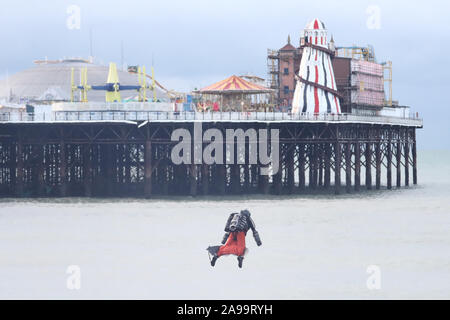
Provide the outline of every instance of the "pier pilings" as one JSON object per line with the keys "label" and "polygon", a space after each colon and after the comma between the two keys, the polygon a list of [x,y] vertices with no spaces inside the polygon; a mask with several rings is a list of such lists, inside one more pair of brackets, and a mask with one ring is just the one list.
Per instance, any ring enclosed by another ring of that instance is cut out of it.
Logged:
{"label": "pier pilings", "polygon": [[[278,150],[279,166],[261,161],[258,143],[245,139],[245,153],[238,153],[238,148],[233,149],[233,158],[219,163],[195,162],[194,151],[201,153],[212,141],[205,139],[199,144],[191,143],[190,163],[175,164],[171,158],[172,149],[179,142],[171,139],[174,129],[183,128],[194,134],[194,122],[150,122],[140,125],[119,121],[108,123],[8,123],[0,125],[0,195],[6,197],[43,196],[56,197],[74,196],[97,197],[151,197],[161,195],[180,195],[193,196],[208,195],[273,194],[277,195],[325,192],[332,192],[336,194],[358,192],[363,184],[368,189],[372,188],[372,175],[375,174],[375,188],[393,189],[393,169],[397,170],[395,187],[402,187],[402,170],[404,175],[403,186],[408,186],[410,182],[410,166],[412,170],[412,183],[417,185],[417,151],[415,127],[396,125],[354,123],[238,122],[204,122],[200,133],[201,137],[209,129],[215,129],[225,137],[226,130],[273,129],[279,132]],[[222,140],[223,156],[230,152]],[[257,163],[250,161],[255,152]]]}

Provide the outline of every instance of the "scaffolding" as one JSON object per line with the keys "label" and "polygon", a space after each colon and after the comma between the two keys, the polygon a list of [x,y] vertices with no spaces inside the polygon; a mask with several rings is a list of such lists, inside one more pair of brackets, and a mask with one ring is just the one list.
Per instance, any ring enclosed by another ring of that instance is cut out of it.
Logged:
{"label": "scaffolding", "polygon": [[[391,106],[393,105],[392,94],[392,62],[390,61],[386,61],[388,62],[384,62],[381,64],[383,68],[383,75],[384,83],[388,82],[389,92],[388,99],[385,99],[385,105],[387,106]],[[386,69],[388,72],[388,76],[386,76]]]}
{"label": "scaffolding", "polygon": [[[392,98],[392,61],[377,63],[373,46],[361,47],[354,45],[347,47],[336,47],[338,57],[351,58],[351,103],[369,105],[382,107],[383,106],[391,106],[394,104]],[[386,98],[385,94],[385,84],[388,83],[388,94]]]}
{"label": "scaffolding", "polygon": [[345,57],[358,60],[362,60],[372,62],[376,62],[375,54],[373,46],[369,45],[366,46],[368,47],[359,47],[355,45],[348,47],[338,47],[336,48],[337,52],[337,55],[341,57]]}
{"label": "scaffolding", "polygon": [[280,56],[279,58],[279,53],[277,50],[269,49],[267,51],[267,58],[268,76],[267,80],[268,82],[267,84],[269,88],[277,90],[276,91],[276,101],[278,101],[279,97],[279,62]]}
{"label": "scaffolding", "polygon": [[384,106],[385,102],[384,86],[383,67],[381,64],[364,60],[352,59],[351,62],[351,103],[358,105],[367,105],[380,107]]}

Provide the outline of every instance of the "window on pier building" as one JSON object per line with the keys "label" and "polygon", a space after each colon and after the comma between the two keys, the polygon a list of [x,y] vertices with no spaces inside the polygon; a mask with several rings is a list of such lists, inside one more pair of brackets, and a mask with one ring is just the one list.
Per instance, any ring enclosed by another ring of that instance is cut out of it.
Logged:
{"label": "window on pier building", "polygon": [[284,86],[284,93],[285,95],[289,94],[289,86]]}
{"label": "window on pier building", "polygon": [[289,69],[288,68],[284,68],[284,75],[288,75],[289,73]]}

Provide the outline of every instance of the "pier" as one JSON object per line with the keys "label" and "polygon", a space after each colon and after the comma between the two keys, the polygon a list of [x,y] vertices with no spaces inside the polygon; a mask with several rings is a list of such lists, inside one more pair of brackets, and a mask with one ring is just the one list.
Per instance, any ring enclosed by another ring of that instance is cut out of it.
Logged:
{"label": "pier", "polygon": [[[279,112],[155,112],[136,111],[116,112],[107,111],[87,112],[68,112],[63,111],[38,114],[20,113],[0,113],[0,196],[5,197],[62,197],[75,196],[98,197],[149,197],[165,195],[198,196],[202,195],[283,194],[298,194],[324,191],[337,194],[357,192],[366,189],[396,188],[416,184],[418,180],[416,130],[422,127],[422,120],[415,118],[368,116],[349,114],[294,114]],[[227,129],[279,129],[279,169],[274,175],[260,175],[263,163],[251,164],[249,160],[249,140],[245,142],[246,158],[235,164],[185,164],[175,165],[171,160],[171,151],[176,142],[171,140],[172,131],[183,127],[192,133],[195,122],[201,122],[203,131],[212,128],[220,130],[224,136]]]}

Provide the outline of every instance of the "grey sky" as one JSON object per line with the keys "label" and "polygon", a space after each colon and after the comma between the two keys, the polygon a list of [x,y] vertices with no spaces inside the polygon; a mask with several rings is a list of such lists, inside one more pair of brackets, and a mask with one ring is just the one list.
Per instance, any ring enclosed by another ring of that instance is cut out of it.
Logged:
{"label": "grey sky", "polygon": [[[156,77],[170,89],[185,90],[201,87],[233,74],[251,73],[266,77],[266,48],[278,48],[284,45],[289,33],[293,43],[297,46],[300,32],[309,20],[316,17],[323,21],[339,46],[373,44],[378,61],[393,60],[393,90],[394,100],[399,100],[401,104],[411,105],[425,120],[425,129],[418,132],[420,148],[450,148],[450,131],[447,123],[450,118],[450,113],[447,93],[450,89],[448,77],[444,78],[444,72],[450,70],[449,54],[450,42],[449,3],[445,1],[332,1],[298,1],[274,0],[180,1],[176,0],[154,1],[17,1],[3,0],[0,15],[1,26],[0,75],[4,76],[31,67],[33,59],[55,59],[72,56],[88,57],[89,53],[89,29],[93,31],[93,54],[97,61],[105,63],[112,61],[121,62],[121,41],[124,42],[125,63],[151,66],[154,55]],[[66,25],[68,17],[67,8],[73,4],[81,8],[81,20],[80,29],[69,30]],[[369,29],[366,24],[369,16],[366,12],[368,5],[377,5],[381,11],[381,29]]]}

